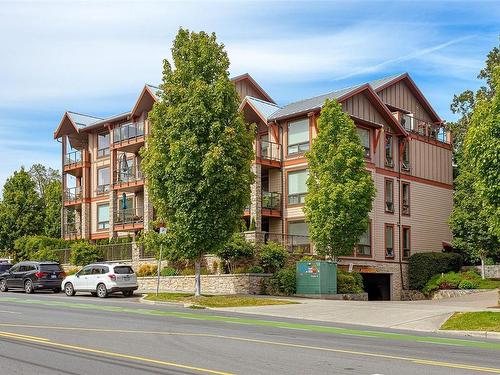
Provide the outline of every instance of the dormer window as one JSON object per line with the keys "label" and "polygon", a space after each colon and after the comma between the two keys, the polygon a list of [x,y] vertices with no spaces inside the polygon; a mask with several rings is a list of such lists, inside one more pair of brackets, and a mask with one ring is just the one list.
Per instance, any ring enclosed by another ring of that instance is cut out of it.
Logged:
{"label": "dormer window", "polygon": [[388,167],[393,168],[394,164],[393,159],[393,135],[391,134],[386,133],[385,138],[385,165]]}

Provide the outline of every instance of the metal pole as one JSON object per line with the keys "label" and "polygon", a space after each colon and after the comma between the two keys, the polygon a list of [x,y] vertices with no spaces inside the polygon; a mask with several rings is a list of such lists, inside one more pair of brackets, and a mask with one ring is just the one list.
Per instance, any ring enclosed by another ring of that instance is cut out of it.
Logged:
{"label": "metal pole", "polygon": [[161,263],[162,257],[162,243],[160,243],[160,251],[158,263],[157,274],[157,284],[156,291],[156,295],[157,297],[159,293],[160,277]]}

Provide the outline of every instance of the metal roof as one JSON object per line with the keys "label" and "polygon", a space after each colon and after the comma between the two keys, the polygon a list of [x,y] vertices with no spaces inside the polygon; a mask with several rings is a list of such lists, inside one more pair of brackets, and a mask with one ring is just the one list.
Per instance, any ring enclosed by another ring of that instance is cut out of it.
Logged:
{"label": "metal roof", "polygon": [[386,77],[369,82],[370,86],[376,91],[379,88],[392,81],[402,76],[407,73],[402,73],[395,75],[387,77]]}
{"label": "metal roof", "polygon": [[92,124],[101,120],[102,120],[102,118],[94,116],[77,113],[68,111],[67,114],[77,127],[82,128]]}
{"label": "metal roof", "polygon": [[250,96],[246,96],[246,100],[254,106],[256,110],[260,111],[259,112],[266,120],[270,118],[272,114],[279,110],[281,108],[277,105],[269,102]]}
{"label": "metal roof", "polygon": [[151,91],[155,96],[156,99],[159,100],[160,100],[160,96],[159,95],[161,94],[162,90],[158,87],[150,84],[146,84],[146,85]]}

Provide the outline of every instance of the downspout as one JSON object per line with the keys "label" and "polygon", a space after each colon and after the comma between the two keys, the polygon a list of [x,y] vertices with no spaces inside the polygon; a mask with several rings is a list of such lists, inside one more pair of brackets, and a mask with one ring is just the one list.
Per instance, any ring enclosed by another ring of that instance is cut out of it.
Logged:
{"label": "downspout", "polygon": [[402,202],[401,193],[401,175],[402,153],[402,144],[404,148],[404,143],[400,142],[398,145],[398,175],[397,179],[398,185],[398,222],[399,256],[400,275],[401,283],[401,288],[405,291],[404,282],[402,262],[402,242],[401,213]]}
{"label": "downspout", "polygon": [[284,157],[283,142],[283,131],[280,124],[276,120],[276,124],[278,127],[278,143],[281,145],[280,150],[280,154],[281,166],[280,170],[281,186],[281,208],[282,216],[281,220],[282,234],[282,241],[285,242],[285,206],[284,202],[287,197],[284,197],[284,186],[286,182],[284,181],[283,164]]}

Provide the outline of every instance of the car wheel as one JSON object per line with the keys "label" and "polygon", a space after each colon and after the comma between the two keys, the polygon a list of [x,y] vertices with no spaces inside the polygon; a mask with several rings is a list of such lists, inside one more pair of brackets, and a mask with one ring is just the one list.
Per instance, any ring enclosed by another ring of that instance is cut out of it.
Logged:
{"label": "car wheel", "polygon": [[133,291],[123,291],[124,298],[125,297],[131,297],[133,295]]}
{"label": "car wheel", "polygon": [[103,298],[107,297],[108,293],[108,292],[105,285],[101,283],[97,285],[97,290],[96,288],[97,295],[99,298]]}
{"label": "car wheel", "polygon": [[52,290],[54,291],[52,292],[56,293],[60,293],[61,292],[61,288],[56,288]]}
{"label": "car wheel", "polygon": [[7,292],[8,290],[7,283],[5,279],[1,279],[3,280],[0,280],[0,291],[3,292]]}
{"label": "car wheel", "polygon": [[75,293],[74,287],[72,283],[69,282],[65,284],[65,288],[64,288],[66,296],[74,296],[76,292]]}
{"label": "car wheel", "polygon": [[95,297],[96,295],[97,297],[97,293],[95,292],[90,292],[91,296]]}
{"label": "car wheel", "polygon": [[26,294],[32,294],[34,291],[33,285],[32,281],[28,279],[28,280],[25,281],[24,288]]}

